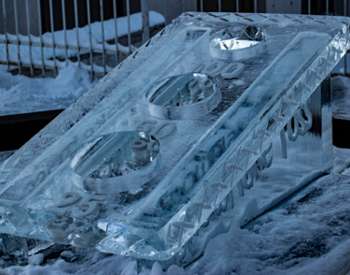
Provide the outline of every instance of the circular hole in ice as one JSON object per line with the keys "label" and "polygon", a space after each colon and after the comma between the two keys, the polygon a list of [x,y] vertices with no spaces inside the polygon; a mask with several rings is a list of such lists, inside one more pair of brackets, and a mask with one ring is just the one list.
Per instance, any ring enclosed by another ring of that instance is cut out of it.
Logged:
{"label": "circular hole in ice", "polygon": [[125,131],[104,135],[90,142],[76,154],[71,163],[72,168],[76,173],[85,178],[99,179],[128,176],[138,171],[147,169],[155,160],[159,152],[159,141],[154,137],[143,132],[131,131]]}
{"label": "circular hole in ice", "polygon": [[255,46],[256,45],[259,43],[258,41],[244,40],[234,38],[232,39],[227,39],[223,40],[219,39],[215,39],[218,41],[214,41],[218,44],[218,47],[222,50],[239,50]]}
{"label": "circular hole in ice", "polygon": [[190,73],[186,74],[180,75],[170,77],[156,84],[146,95],[147,100],[149,104],[149,108],[151,115],[161,118],[170,119],[176,119],[197,118],[211,111],[217,106],[221,99],[221,95],[214,81],[208,75],[200,73]]}
{"label": "circular hole in ice", "polygon": [[240,32],[235,31],[231,31],[226,29],[217,33],[210,43],[210,52],[213,57],[220,59],[231,60],[235,61],[247,59],[254,57],[262,53],[263,48],[265,39],[265,34],[261,28],[253,25],[249,25],[240,30]]}

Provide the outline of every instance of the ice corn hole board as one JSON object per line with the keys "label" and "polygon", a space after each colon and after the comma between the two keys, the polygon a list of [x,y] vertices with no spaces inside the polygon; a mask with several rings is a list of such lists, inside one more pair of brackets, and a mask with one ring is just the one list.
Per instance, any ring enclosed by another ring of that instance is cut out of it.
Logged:
{"label": "ice corn hole board", "polygon": [[96,247],[102,251],[151,260],[168,260],[178,253],[197,235],[224,203],[235,209],[240,208],[242,180],[256,163],[265,158],[273,140],[306,102],[348,50],[349,42],[349,22],[347,18],[289,15],[211,13],[185,13],[133,54],[53,122],[6,161],[0,168],[0,232],[86,247]]}

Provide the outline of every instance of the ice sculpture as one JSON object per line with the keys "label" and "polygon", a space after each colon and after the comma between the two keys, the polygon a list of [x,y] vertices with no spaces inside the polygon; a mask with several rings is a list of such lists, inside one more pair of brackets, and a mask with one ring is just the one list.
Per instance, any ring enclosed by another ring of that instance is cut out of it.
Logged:
{"label": "ice sculpture", "polygon": [[[216,234],[211,225],[217,223],[219,217],[234,222],[243,208],[253,215],[263,202],[258,193],[250,193],[259,173],[270,166],[272,161],[272,141],[286,129],[290,141],[308,132],[312,124],[311,112],[307,101],[349,49],[349,19],[334,17],[252,14],[208,13],[185,13],[122,63],[96,86],[5,162],[0,168],[0,232],[86,247],[96,247],[102,251],[151,260],[166,261],[198,245],[200,239],[208,239]],[[247,196],[255,196],[255,202],[244,205]]]}

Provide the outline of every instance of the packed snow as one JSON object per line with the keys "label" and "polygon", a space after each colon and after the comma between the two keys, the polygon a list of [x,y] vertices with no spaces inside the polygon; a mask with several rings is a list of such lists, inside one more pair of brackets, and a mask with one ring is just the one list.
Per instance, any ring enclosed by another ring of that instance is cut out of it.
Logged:
{"label": "packed snow", "polygon": [[[259,219],[243,230],[233,226],[227,233],[219,235],[210,241],[202,257],[185,269],[174,265],[163,269],[159,263],[145,265],[132,259],[114,255],[104,255],[98,252],[59,246],[51,248],[51,252],[41,252],[29,257],[27,266],[9,266],[4,269],[8,274],[119,274],[127,275],[142,274],[158,275],[163,274],[173,275],[190,274],[332,274],[339,274],[350,269],[349,263],[350,245],[350,177],[332,175],[321,178],[295,197],[280,207]],[[346,154],[350,156],[349,150]]]}
{"label": "packed snow", "polygon": [[89,74],[84,69],[80,69],[75,65],[70,62],[67,66],[60,70],[58,76],[54,78],[49,77],[31,78],[21,75],[11,75],[10,73],[0,69],[0,115],[9,115],[19,113],[37,112],[42,111],[64,109],[70,105],[92,85]]}

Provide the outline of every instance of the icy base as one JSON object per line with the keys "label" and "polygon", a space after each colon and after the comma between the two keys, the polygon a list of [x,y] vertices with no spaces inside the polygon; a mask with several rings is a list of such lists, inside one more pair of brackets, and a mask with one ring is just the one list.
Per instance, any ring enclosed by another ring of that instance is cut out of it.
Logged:
{"label": "icy base", "polygon": [[[79,250],[66,246],[54,246],[38,252],[38,256],[32,255],[26,260],[32,263],[25,266],[10,266],[3,270],[11,274],[122,274],[126,275],[133,274],[212,274],[265,274],[269,273],[280,274],[336,274],[343,269],[348,268],[350,248],[350,177],[330,175],[322,178],[314,182],[307,188],[287,202],[243,229],[232,226],[228,232],[217,236],[209,242],[202,257],[185,269],[174,265],[163,271],[158,263],[154,263],[152,267],[144,267],[141,263],[125,257],[105,255],[91,250]],[[290,186],[296,183],[301,170],[295,164],[295,159],[291,158],[276,165],[277,161],[266,172],[261,183],[255,185],[260,188],[254,190],[264,196],[264,192],[273,192],[277,195],[284,186]],[[340,150],[336,149],[336,156],[343,159],[350,159],[350,150]]]}

